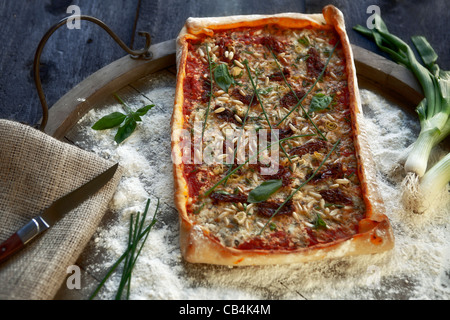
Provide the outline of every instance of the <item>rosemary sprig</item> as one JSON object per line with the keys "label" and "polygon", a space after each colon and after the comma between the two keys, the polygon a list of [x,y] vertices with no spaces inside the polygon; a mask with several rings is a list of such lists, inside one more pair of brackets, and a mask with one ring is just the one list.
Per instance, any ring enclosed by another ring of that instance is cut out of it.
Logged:
{"label": "rosemary sprig", "polygon": [[282,120],[276,125],[278,126],[279,125],[296,110],[297,110],[299,106],[301,106],[306,116],[310,119],[308,115],[301,104],[307,95],[311,92],[323,75],[332,57],[335,50],[340,42],[340,40],[338,40],[330,53],[325,65],[320,74],[316,79],[312,86],[310,88],[302,99],[290,110],[286,116],[282,118]]}
{"label": "rosemary sprig", "polygon": [[327,160],[337,147],[340,144],[341,140],[339,139],[334,145],[333,147],[317,168],[312,175],[295,189],[286,199],[277,209],[268,220],[264,226],[263,226],[258,234],[259,235],[263,234],[262,233],[270,223],[273,218],[292,197],[304,186],[310,181],[314,178],[314,177],[319,171]]}
{"label": "rosemary sprig", "polygon": [[146,204],[144,212],[141,218],[139,211],[137,214],[137,218],[135,220],[132,214],[130,218],[130,224],[128,244],[127,248],[120,258],[114,263],[100,283],[89,298],[91,300],[95,298],[106,282],[112,275],[124,260],[124,264],[122,274],[118,289],[115,297],[116,301],[122,299],[126,287],[127,290],[126,295],[126,299],[129,299],[130,293],[130,287],[132,272],[139,256],[152,228],[156,222],[156,217],[160,204],[159,199],[151,222],[144,228],[145,222],[150,204],[150,198]]}
{"label": "rosemary sprig", "polygon": [[276,142],[272,143],[261,150],[258,151],[256,155],[253,156],[248,159],[242,164],[238,166],[230,172],[227,174],[212,187],[203,194],[203,197],[209,196],[218,186],[228,179],[230,175],[231,175],[243,167],[244,165],[258,157],[260,153],[270,148],[272,145],[279,144],[282,142],[292,139],[298,138],[302,137],[315,136],[315,134],[308,134],[304,135],[300,135],[288,137],[276,141]]}

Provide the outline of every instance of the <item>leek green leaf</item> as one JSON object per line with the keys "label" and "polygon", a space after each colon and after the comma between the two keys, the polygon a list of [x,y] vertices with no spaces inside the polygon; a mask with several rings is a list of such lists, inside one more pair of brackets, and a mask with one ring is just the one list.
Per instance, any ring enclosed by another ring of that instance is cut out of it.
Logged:
{"label": "leek green leaf", "polygon": [[421,36],[413,36],[411,39],[413,43],[424,63],[430,70],[437,60],[438,56],[425,37]]}

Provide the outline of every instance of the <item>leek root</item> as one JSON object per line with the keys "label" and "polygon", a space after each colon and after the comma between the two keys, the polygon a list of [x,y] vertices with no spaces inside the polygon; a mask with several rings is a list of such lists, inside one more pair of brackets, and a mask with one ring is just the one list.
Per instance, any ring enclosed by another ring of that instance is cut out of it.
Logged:
{"label": "leek root", "polygon": [[402,184],[402,199],[407,210],[412,212],[421,214],[433,208],[440,196],[445,196],[446,188],[447,185],[450,181],[450,152],[434,165],[420,178],[416,175],[411,173],[407,174]]}

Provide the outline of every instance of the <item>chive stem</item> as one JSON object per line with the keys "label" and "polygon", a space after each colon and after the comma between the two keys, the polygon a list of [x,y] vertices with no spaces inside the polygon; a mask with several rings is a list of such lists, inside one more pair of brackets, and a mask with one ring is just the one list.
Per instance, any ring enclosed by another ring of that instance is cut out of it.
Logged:
{"label": "chive stem", "polygon": [[308,134],[304,135],[300,135],[288,137],[279,140],[273,143],[272,143],[261,150],[258,151],[257,154],[251,157],[245,161],[245,162],[234,169],[226,175],[220,180],[212,187],[203,194],[204,197],[208,196],[221,184],[228,179],[230,175],[231,175],[243,167],[244,165],[258,157],[260,153],[268,149],[273,145],[292,139],[303,137],[312,136],[316,135],[314,134]]}
{"label": "chive stem", "polygon": [[[126,285],[127,291],[126,298],[129,299],[130,295],[130,285],[132,272],[143,247],[153,226],[156,224],[156,216],[159,209],[160,203],[159,199],[151,222],[144,228],[144,224],[150,204],[150,198],[147,202],[143,216],[141,218],[139,212],[135,221],[133,215],[130,216],[130,225],[128,245],[125,251],[111,267],[89,298],[90,301],[95,298],[108,280],[123,261],[124,265],[121,278],[117,292],[114,299],[121,299]],[[139,241],[141,243],[138,250]]]}
{"label": "chive stem", "polygon": [[[257,97],[259,103],[262,109],[264,115],[269,126],[271,130],[273,130],[272,125],[268,117],[267,113],[265,109],[262,101],[259,95],[256,85],[253,80],[248,64],[248,60],[246,58],[243,62],[243,63],[245,66],[255,93]],[[292,163],[290,158],[287,152],[280,142],[280,147],[290,163]]]}

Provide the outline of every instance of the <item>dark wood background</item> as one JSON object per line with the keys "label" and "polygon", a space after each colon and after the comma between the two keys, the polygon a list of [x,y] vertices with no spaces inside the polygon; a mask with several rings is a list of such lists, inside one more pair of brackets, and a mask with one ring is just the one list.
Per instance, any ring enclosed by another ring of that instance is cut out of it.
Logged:
{"label": "dark wood background", "polygon": [[[344,13],[349,37],[352,43],[381,54],[373,43],[350,28],[357,24],[365,25],[371,13],[367,13],[367,8],[371,5],[376,5],[380,8],[381,14],[391,32],[410,42],[409,38],[414,35],[425,35],[440,57],[438,62],[442,68],[448,70],[450,66],[448,21],[450,21],[450,1],[446,0],[391,0],[248,0],[32,0],[0,0],[0,117],[33,125],[39,122],[42,114],[40,104],[33,80],[32,69],[34,54],[40,40],[47,30],[61,19],[69,15],[66,11],[69,5],[79,5],[82,15],[89,15],[99,18],[112,28],[127,45],[136,49],[143,47],[143,42],[137,35],[137,30],[151,32],[153,44],[175,38],[188,17],[220,16],[242,14],[266,14],[286,12],[318,13],[325,4],[334,4]],[[46,46],[41,59],[41,78],[49,106],[53,105],[59,98],[89,75],[125,55],[124,51],[99,27],[87,21],[81,21],[81,28],[72,30],[62,27],[52,36]]]}

